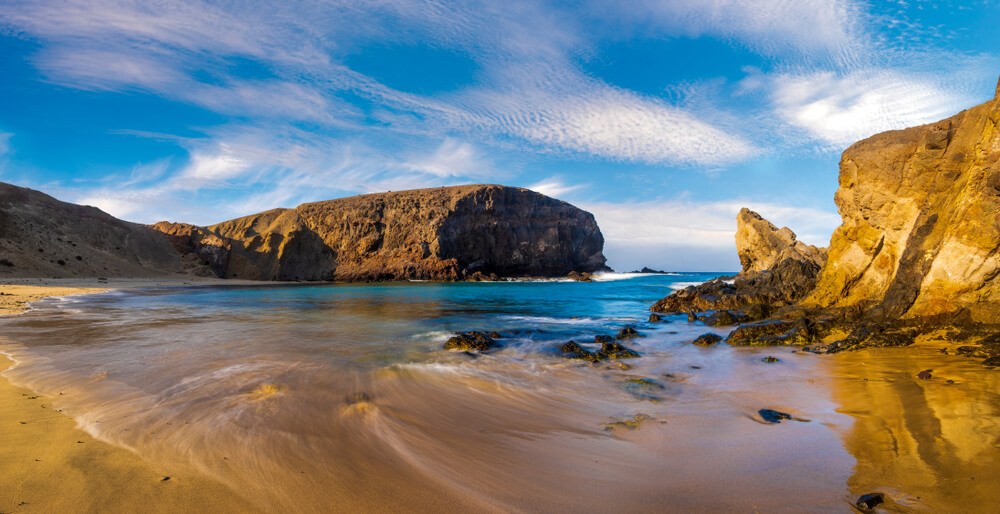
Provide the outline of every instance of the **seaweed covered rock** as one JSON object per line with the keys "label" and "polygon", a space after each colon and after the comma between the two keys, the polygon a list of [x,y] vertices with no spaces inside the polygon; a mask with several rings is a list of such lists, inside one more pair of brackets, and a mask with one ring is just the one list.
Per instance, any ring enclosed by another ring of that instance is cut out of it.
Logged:
{"label": "seaweed covered rock", "polygon": [[637,358],[642,356],[637,352],[628,348],[615,341],[604,341],[601,348],[596,354],[599,360],[613,359]]}
{"label": "seaweed covered rock", "polygon": [[560,346],[559,349],[564,357],[573,359],[593,361],[597,361],[598,359],[595,353],[587,350],[574,341],[570,341]]}
{"label": "seaweed covered rock", "polygon": [[640,333],[633,327],[626,327],[621,329],[615,337],[615,339],[622,340],[645,337]]}
{"label": "seaweed covered rock", "polygon": [[718,343],[724,339],[720,336],[713,333],[706,333],[699,336],[691,342],[692,344],[700,346],[710,346]]}
{"label": "seaweed covered rock", "polygon": [[494,338],[500,335],[494,332],[490,333],[472,331],[461,333],[451,338],[445,343],[444,348],[450,350],[458,350],[486,352],[500,345]]}

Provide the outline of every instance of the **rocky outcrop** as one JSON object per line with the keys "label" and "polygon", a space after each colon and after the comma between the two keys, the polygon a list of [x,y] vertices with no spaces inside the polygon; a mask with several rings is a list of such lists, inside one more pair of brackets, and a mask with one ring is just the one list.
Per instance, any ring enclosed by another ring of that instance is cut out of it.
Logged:
{"label": "rocky outcrop", "polygon": [[781,262],[788,259],[811,262],[821,268],[826,259],[826,249],[808,245],[797,240],[795,234],[787,226],[780,229],[753,211],[743,207],[737,217],[736,247],[744,273],[766,271],[771,269]]}
{"label": "rocky outcrop", "polygon": [[928,125],[879,134],[851,146],[842,154],[839,187],[835,199],[844,222],[832,236],[829,261],[814,292],[802,303],[821,308],[864,306],[869,320],[881,322],[969,312],[973,321],[1000,324],[1000,281],[995,280],[1000,270],[1000,103],[1000,97],[947,119]]}
{"label": "rocky outcrop", "polygon": [[[776,303],[776,313],[767,321],[742,326],[731,334],[727,342],[735,344],[801,344],[822,342],[827,351],[873,346],[898,346],[912,343],[916,336],[951,326],[950,338],[975,339],[1000,331],[1000,159],[1000,83],[994,99],[936,123],[878,134],[851,146],[842,155],[836,203],[844,223],[834,232],[826,261],[809,292],[791,304]],[[680,292],[697,299],[687,302],[694,306],[712,308],[739,303],[719,288],[695,294]],[[767,283],[751,285],[736,298],[767,298]],[[745,258],[741,251],[741,260],[748,273],[766,259],[756,257],[769,252],[753,252]],[[764,236],[749,239],[787,239],[765,226]],[[679,303],[667,297],[652,308],[671,308]]]}
{"label": "rocky outcrop", "polygon": [[[592,215],[567,203],[525,189],[492,185],[475,185],[373,194],[301,205],[294,209],[277,209],[211,226],[194,235],[159,223],[174,237],[183,236],[181,253],[194,253],[225,277],[261,280],[341,280],[345,281],[411,279],[456,280],[468,277],[507,276],[561,276],[571,273],[604,270],[603,238]],[[211,236],[229,244],[227,251]]]}
{"label": "rocky outcrop", "polygon": [[176,251],[180,254],[184,263],[190,268],[194,268],[195,274],[209,276],[223,276],[227,269],[231,248],[230,242],[203,228],[183,223],[173,223],[164,221],[151,226],[156,230],[163,233]]}
{"label": "rocky outcrop", "polygon": [[669,314],[716,311],[696,318],[712,326],[718,326],[755,321],[767,317],[777,308],[793,305],[813,290],[821,267],[826,257],[826,250],[798,242],[794,233],[788,228],[779,229],[756,213],[744,207],[737,217],[736,245],[744,269],[739,275],[720,278],[680,290],[662,299],[652,306],[651,311]]}
{"label": "rocky outcrop", "polygon": [[120,220],[94,207],[77,205],[63,202],[37,191],[0,182],[0,278],[13,277],[151,277],[184,272],[183,263],[168,241],[158,232],[148,227]]}

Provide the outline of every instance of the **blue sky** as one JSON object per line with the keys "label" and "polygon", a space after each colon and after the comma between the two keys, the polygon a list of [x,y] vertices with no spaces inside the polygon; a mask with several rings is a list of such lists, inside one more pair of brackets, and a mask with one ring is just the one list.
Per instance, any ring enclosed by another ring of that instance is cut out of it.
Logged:
{"label": "blue sky", "polygon": [[369,192],[483,182],[529,187],[593,211],[604,233],[609,264],[619,270],[648,266],[677,270],[736,270],[739,266],[733,241],[736,212],[747,205],[779,225],[788,225],[808,244],[826,245],[839,220],[833,200],[840,152],[853,142],[878,132],[934,121],[991,98],[1000,72],[999,2],[804,0],[665,0],[549,2],[516,0],[455,2],[405,0],[240,2],[70,0],[48,2],[4,0],[0,5],[0,180],[38,189],[67,201],[89,204],[134,222],[169,220],[208,224],[272,208]]}

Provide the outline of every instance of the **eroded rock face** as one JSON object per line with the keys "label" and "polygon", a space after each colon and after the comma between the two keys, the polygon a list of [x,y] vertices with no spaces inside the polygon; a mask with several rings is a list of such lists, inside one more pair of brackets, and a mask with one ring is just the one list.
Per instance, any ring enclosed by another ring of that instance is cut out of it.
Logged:
{"label": "eroded rock face", "polygon": [[822,267],[826,259],[826,249],[808,245],[797,240],[795,234],[787,226],[780,229],[753,211],[743,207],[737,217],[736,247],[744,273],[766,271],[771,269],[779,263],[787,259],[807,261]]}
{"label": "eroded rock face", "polygon": [[224,276],[228,263],[231,250],[230,242],[203,228],[183,223],[172,223],[163,221],[153,225],[153,228],[164,234],[173,247],[181,256],[183,261],[195,270],[195,274],[220,277]]}
{"label": "eroded rock face", "polygon": [[834,198],[844,221],[832,236],[829,259],[816,288],[802,304],[824,308],[865,305],[867,318],[879,322],[955,314],[966,309],[974,322],[1000,323],[1000,239],[1000,97],[937,123],[879,134],[851,146],[843,154],[840,166],[840,186]]}
{"label": "eroded rock face", "polygon": [[94,207],[77,205],[60,201],[40,192],[0,182],[0,279],[7,277],[152,277],[184,272],[181,259],[159,232],[145,226],[120,220]]}
{"label": "eroded rock face", "polygon": [[[740,255],[746,271],[729,283],[719,280],[682,291],[655,304],[653,311],[736,309],[742,304],[768,304],[777,308],[770,319],[738,327],[726,340],[731,344],[823,344],[817,348],[833,351],[865,347],[910,345],[919,335],[949,327],[957,340],[974,342],[1000,329],[1000,173],[1000,83],[994,99],[937,123],[875,135],[846,149],[840,164],[840,185],[835,198],[844,223],[833,234],[828,256],[817,278],[808,279],[809,272],[789,275],[806,279],[792,282],[796,291],[792,296],[775,297],[775,288],[786,280],[771,281],[759,277],[781,278],[774,272],[790,262],[817,264],[805,252],[798,252],[805,260],[784,259],[762,275],[753,268],[766,265],[771,253],[744,248],[794,248],[794,239],[747,212],[741,212],[741,230],[747,229]],[[716,314],[698,319],[741,319],[739,310],[728,316]]]}
{"label": "eroded rock face", "polygon": [[571,205],[525,189],[492,185],[475,185],[374,194],[301,205],[294,209],[277,209],[210,226],[200,232],[203,242],[209,234],[229,243],[229,252],[194,248],[195,252],[225,277],[260,280],[342,280],[347,281],[409,279],[455,280],[473,276],[565,275],[571,272],[590,272],[606,269],[602,236],[592,215]]}

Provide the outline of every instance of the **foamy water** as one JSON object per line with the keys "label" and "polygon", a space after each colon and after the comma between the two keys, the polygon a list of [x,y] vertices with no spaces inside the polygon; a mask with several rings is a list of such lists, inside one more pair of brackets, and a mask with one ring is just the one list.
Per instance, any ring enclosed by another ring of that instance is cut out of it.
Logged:
{"label": "foamy water", "polygon": [[[647,308],[673,284],[706,280],[710,275],[652,275],[593,283],[398,284],[206,289],[169,289],[87,297],[74,302],[46,301],[25,315],[0,321],[1,349],[18,363],[4,375],[49,396],[96,438],[131,449],[171,474],[202,473],[222,481],[266,510],[323,511],[335,510],[654,511],[665,509],[844,511],[859,486],[849,483],[858,461],[844,446],[856,419],[839,404],[831,358],[786,349],[700,348],[686,343],[704,331],[725,332],[676,318],[662,324],[646,324]],[[613,362],[596,366],[560,358],[556,347],[571,339],[585,343],[598,334],[611,335],[630,324],[648,336],[625,343],[643,354],[624,370]],[[503,349],[480,356],[442,350],[443,343],[454,331],[499,330]],[[762,408],[778,409],[804,421],[765,424],[756,411]],[[762,363],[765,355],[779,356],[781,363]]]}

